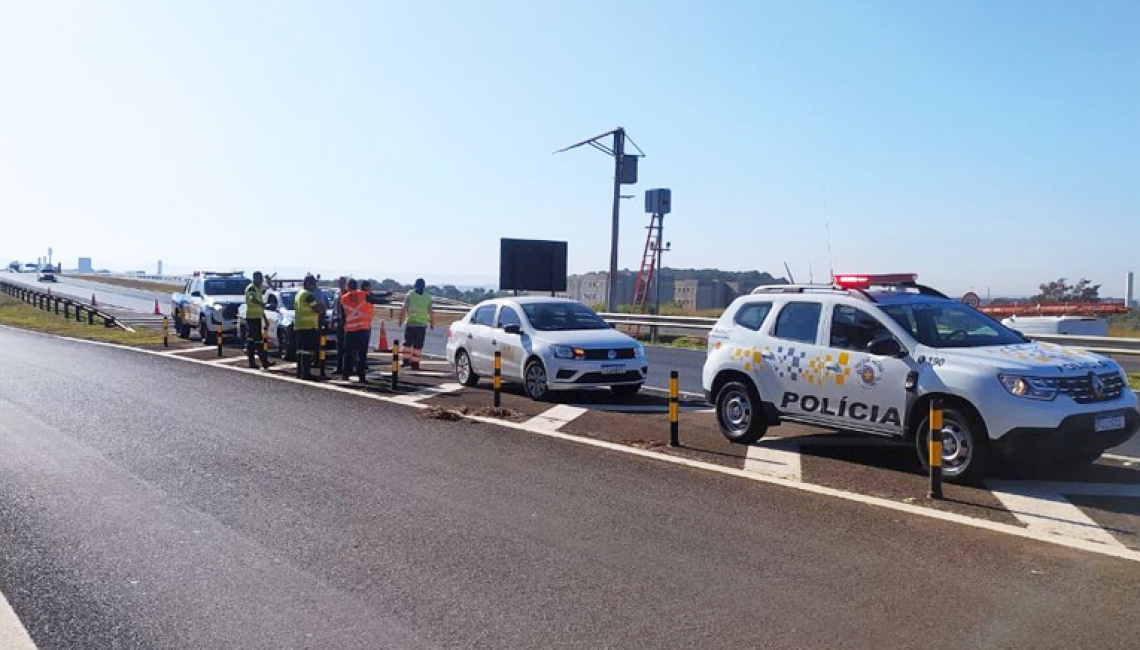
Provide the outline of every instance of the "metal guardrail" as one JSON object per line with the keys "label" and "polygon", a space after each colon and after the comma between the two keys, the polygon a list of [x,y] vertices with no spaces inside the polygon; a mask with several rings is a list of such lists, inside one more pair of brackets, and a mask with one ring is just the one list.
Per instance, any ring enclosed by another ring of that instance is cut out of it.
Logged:
{"label": "metal guardrail", "polygon": [[1059,335],[1025,335],[1034,340],[1080,348],[1092,352],[1111,355],[1140,356],[1140,339],[1117,337],[1106,337]]}
{"label": "metal guardrail", "polygon": [[87,325],[95,325],[97,318],[106,328],[117,327],[126,331],[134,331],[129,327],[121,322],[114,316],[102,311],[97,308],[69,298],[57,296],[21,285],[0,281],[0,291],[48,312],[53,312],[58,315],[62,314],[65,318],[69,319],[73,317],[76,322],[83,322],[86,315]]}

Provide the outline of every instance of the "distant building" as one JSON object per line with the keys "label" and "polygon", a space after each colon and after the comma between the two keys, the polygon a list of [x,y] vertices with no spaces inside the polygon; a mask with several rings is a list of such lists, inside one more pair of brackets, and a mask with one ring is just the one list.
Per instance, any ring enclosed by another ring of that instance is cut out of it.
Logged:
{"label": "distant building", "polygon": [[156,274],[161,277],[163,274],[163,262],[160,260],[158,260],[157,265],[157,272]]}
{"label": "distant building", "polygon": [[92,273],[92,259],[89,257],[79,257],[78,260],[78,266],[77,271],[80,273]]}
{"label": "distant building", "polygon": [[[574,299],[588,305],[607,304],[607,294],[608,272],[596,272],[583,274],[570,275],[567,279],[567,294]],[[635,278],[635,274],[628,271],[619,271],[615,285],[615,291],[616,305],[626,305],[632,303]]]}
{"label": "distant building", "polygon": [[691,311],[711,309],[722,309],[728,305],[735,296],[735,292],[731,290],[725,282],[718,280],[677,280],[674,284],[674,297],[672,301]]}

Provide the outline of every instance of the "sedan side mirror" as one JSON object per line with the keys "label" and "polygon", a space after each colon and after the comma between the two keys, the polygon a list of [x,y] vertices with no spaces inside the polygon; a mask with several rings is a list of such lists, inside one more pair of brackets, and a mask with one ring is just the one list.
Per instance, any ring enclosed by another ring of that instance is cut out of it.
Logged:
{"label": "sedan side mirror", "polygon": [[886,356],[900,358],[907,356],[907,351],[894,337],[884,337],[871,342],[868,348],[870,354],[878,356]]}
{"label": "sedan side mirror", "polygon": [[518,335],[521,334],[521,327],[516,324],[509,324],[503,327],[503,331],[508,334]]}

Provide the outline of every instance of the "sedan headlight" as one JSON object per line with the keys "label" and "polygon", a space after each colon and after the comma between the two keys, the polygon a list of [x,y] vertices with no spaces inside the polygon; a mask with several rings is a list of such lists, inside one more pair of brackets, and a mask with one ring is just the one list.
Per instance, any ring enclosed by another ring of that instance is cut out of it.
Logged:
{"label": "sedan headlight", "polygon": [[575,358],[575,352],[573,348],[569,346],[560,345],[552,346],[552,351],[555,357],[561,359],[571,359]]}
{"label": "sedan headlight", "polygon": [[645,358],[646,354],[645,353],[645,349],[643,345],[639,343],[635,343],[634,349],[636,358]]}
{"label": "sedan headlight", "polygon": [[1051,400],[1055,398],[1058,392],[1055,380],[1045,378],[1015,375],[1008,375],[1002,374],[997,377],[1007,391],[1013,396],[1042,400]]}

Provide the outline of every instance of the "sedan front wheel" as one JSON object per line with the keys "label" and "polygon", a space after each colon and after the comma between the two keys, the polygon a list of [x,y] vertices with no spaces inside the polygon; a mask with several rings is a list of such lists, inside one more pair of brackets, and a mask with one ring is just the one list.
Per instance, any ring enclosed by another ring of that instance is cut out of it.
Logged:
{"label": "sedan front wheel", "polygon": [[527,364],[524,371],[524,388],[527,395],[533,400],[540,401],[547,399],[549,392],[546,370],[541,361],[534,359]]}

